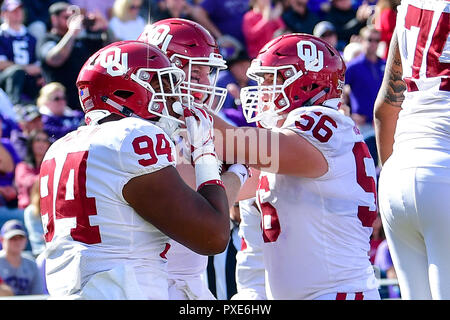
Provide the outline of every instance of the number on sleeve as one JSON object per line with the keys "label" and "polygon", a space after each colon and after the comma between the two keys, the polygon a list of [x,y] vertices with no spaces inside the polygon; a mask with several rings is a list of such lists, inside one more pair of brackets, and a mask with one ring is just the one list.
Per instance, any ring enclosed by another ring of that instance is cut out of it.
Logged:
{"label": "number on sleeve", "polygon": [[173,161],[172,153],[172,149],[170,145],[170,142],[166,139],[165,134],[160,133],[156,135],[156,150],[154,147],[154,143],[152,139],[148,136],[140,136],[135,138],[132,143],[133,148],[136,154],[141,155],[148,155],[148,158],[139,159],[138,163],[143,166],[148,166],[156,164],[158,161],[157,155],[166,155],[169,162]]}
{"label": "number on sleeve", "polygon": [[166,155],[169,162],[173,162],[172,154],[172,150],[169,142],[166,138],[165,134],[159,133],[161,134],[156,134],[157,141],[156,148],[156,154],[161,155]]}
{"label": "number on sleeve", "polygon": [[[301,115],[301,121],[296,121],[295,124],[297,128],[303,131],[308,131],[312,129],[312,133],[313,137],[317,139],[320,142],[325,143],[329,141],[333,134],[332,129],[327,124],[331,124],[334,128],[338,128],[336,122],[330,117],[326,115],[320,116],[322,113],[320,112],[315,112],[314,114],[321,117],[316,125],[314,118],[310,116],[305,114]],[[306,123],[301,122],[305,119]]]}

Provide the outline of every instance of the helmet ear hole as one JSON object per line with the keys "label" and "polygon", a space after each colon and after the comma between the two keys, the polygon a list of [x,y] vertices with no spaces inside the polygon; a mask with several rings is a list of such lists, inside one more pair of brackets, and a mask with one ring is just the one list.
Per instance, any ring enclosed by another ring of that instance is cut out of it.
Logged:
{"label": "helmet ear hole", "polygon": [[118,97],[123,99],[127,99],[133,95],[134,93],[135,92],[124,90],[117,90],[112,94]]}
{"label": "helmet ear hole", "polygon": [[302,86],[301,89],[301,90],[305,92],[309,92],[314,90],[318,88],[319,86],[316,84],[314,83],[306,86]]}

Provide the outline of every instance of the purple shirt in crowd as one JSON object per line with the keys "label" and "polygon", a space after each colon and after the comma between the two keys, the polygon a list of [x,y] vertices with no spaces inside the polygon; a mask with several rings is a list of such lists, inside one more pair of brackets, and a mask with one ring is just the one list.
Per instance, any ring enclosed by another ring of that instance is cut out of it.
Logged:
{"label": "purple shirt in crowd", "polygon": [[[19,157],[9,139],[5,138],[0,138],[0,142],[5,149],[10,153],[15,164],[16,165],[21,161],[20,157]],[[0,173],[0,186],[12,186],[14,182],[14,170],[13,172],[7,173],[6,174]]]}
{"label": "purple shirt in crowd", "polygon": [[[393,266],[393,264],[392,260],[388,246],[387,240],[383,240],[377,248],[374,264],[375,265],[379,267],[381,271],[385,272]],[[398,286],[396,286],[390,285],[389,287],[388,285],[389,298],[396,298],[400,297],[399,290]]]}
{"label": "purple shirt in crowd", "polygon": [[361,54],[348,63],[345,78],[345,83],[351,86],[350,101],[352,113],[357,113],[366,116],[366,123],[372,123],[373,119],[373,108],[383,77],[386,63],[383,59],[379,59],[375,64],[366,59],[365,55]]}
{"label": "purple shirt in crowd", "polygon": [[234,37],[244,45],[245,41],[242,30],[242,23],[244,14],[249,10],[249,0],[224,0],[220,1],[214,0],[204,0],[200,4],[208,13],[210,19],[222,33],[230,35]]}
{"label": "purple shirt in crowd", "polygon": [[[235,102],[235,98],[228,92],[221,110],[220,111],[221,116],[226,119],[233,124],[237,126],[255,126],[255,123],[247,123],[242,111],[242,107],[240,104],[236,105]],[[229,83],[233,83],[238,85],[237,81],[233,75],[230,71],[226,70],[221,72],[218,79],[217,84],[218,87],[226,88]],[[255,81],[249,79],[247,85],[250,86],[256,85]]]}

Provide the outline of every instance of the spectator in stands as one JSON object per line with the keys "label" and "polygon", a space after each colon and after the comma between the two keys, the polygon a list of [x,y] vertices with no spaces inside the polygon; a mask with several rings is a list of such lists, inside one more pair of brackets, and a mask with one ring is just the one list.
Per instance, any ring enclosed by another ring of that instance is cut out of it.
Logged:
{"label": "spectator in stands", "polygon": [[282,15],[282,18],[287,28],[290,31],[294,33],[305,33],[312,34],[314,28],[316,24],[320,21],[318,16],[313,12],[308,9],[308,4],[309,0],[287,0],[288,5]]}
{"label": "spectator in stands", "polygon": [[348,96],[352,113],[351,117],[359,128],[365,138],[374,134],[373,121],[373,106],[383,78],[386,62],[377,56],[377,47],[380,40],[380,33],[371,25],[361,29],[360,36],[362,40],[362,53],[357,57],[348,63],[345,78],[344,96]]}
{"label": "spectator in stands", "polygon": [[19,155],[20,159],[25,159],[27,152],[27,147],[26,147],[30,134],[34,130],[43,130],[43,125],[41,115],[36,105],[29,104],[29,105],[20,106],[16,107],[19,120],[18,121],[18,128],[11,132],[10,140],[17,154]]}
{"label": "spectator in stands", "polygon": [[330,10],[324,14],[324,20],[331,22],[335,26],[338,37],[338,50],[342,51],[346,45],[350,42],[352,35],[358,35],[360,29],[365,26],[372,12],[369,6],[365,4],[361,5],[357,10],[353,9],[352,4],[352,0],[332,0]]}
{"label": "spectator in stands", "polygon": [[327,21],[321,21],[314,27],[313,34],[315,36],[321,38],[337,49],[338,41],[337,32],[336,34],[336,29],[333,24]]}
{"label": "spectator in stands", "polygon": [[0,276],[0,296],[13,296],[14,294],[14,293],[11,287],[4,282],[4,281]]}
{"label": "spectator in stands", "polygon": [[142,32],[147,22],[138,14],[142,4],[142,0],[115,0],[112,13],[112,17],[109,22],[109,28],[112,32],[115,40],[133,40],[137,39]]}
{"label": "spectator in stands", "polygon": [[207,29],[217,40],[222,55],[226,60],[234,58],[238,55],[241,50],[245,49],[245,40],[242,28],[242,24],[244,15],[249,9],[249,0],[224,0],[220,1],[214,0],[204,0],[199,4],[193,7],[192,14],[195,20]]}
{"label": "spectator in stands", "polygon": [[1,119],[0,121],[0,206],[6,206],[10,208],[14,208],[17,207],[17,193],[16,189],[14,185],[14,178],[15,168],[17,164],[21,160],[17,154],[9,139],[5,138],[2,138]]}
{"label": "spectator in stands", "polygon": [[15,169],[15,185],[17,190],[18,204],[18,208],[23,209],[27,207],[30,203],[30,199],[31,189],[35,181],[37,181],[39,177],[40,167],[46,152],[50,146],[50,142],[48,134],[43,130],[32,131],[27,142],[27,153],[25,158],[19,163],[17,165]]}
{"label": "spectator in stands", "polygon": [[0,90],[0,114],[4,117],[8,118],[14,121],[18,121],[17,112],[15,109],[9,97],[1,87]]}
{"label": "spectator in stands", "polygon": [[43,294],[43,283],[36,264],[34,260],[23,253],[27,243],[27,237],[24,226],[19,220],[13,219],[4,223],[1,229],[1,239],[3,248],[0,252],[0,276],[13,290],[15,295],[24,295]]}
{"label": "spectator in stands", "polygon": [[330,8],[330,0],[314,0],[308,2],[308,9],[315,13],[322,21],[323,15],[323,14],[329,10]]}
{"label": "spectator in stands", "polygon": [[285,28],[285,24],[281,18],[281,15],[284,9],[282,3],[278,2],[273,6],[271,0],[251,0],[250,3],[251,9],[244,14],[242,27],[244,35],[247,52],[250,58],[255,58],[262,47],[276,36],[280,35]]}
{"label": "spectator in stands", "polygon": [[106,45],[109,40],[107,31],[108,23],[100,14],[89,14],[88,19],[94,24],[85,28],[83,21],[88,21],[85,16],[76,11],[69,3],[62,2],[58,2],[49,7],[49,11],[51,23],[51,30],[43,38],[42,42],[38,45],[37,52],[42,65],[43,74],[47,83],[54,82],[60,82],[66,88],[67,100],[68,104],[72,109],[81,110],[78,97],[78,93],[75,83],[80,70],[86,60],[95,52]]}
{"label": "spectator in stands", "polygon": [[77,6],[81,9],[81,14],[86,15],[84,14],[96,12],[101,15],[104,19],[109,20],[111,19],[112,15],[112,10],[114,3],[115,0],[103,0],[99,1],[85,0],[70,0],[70,3]]}
{"label": "spectator in stands", "polygon": [[375,7],[375,11],[374,20],[375,28],[380,32],[381,38],[380,47],[383,47],[383,54],[379,56],[386,60],[387,58],[390,42],[395,28],[396,22],[397,13],[396,8],[400,4],[400,0],[379,0]]}
{"label": "spectator in stands", "polygon": [[375,7],[375,5],[380,1],[378,0],[352,0],[352,5],[355,10],[356,10],[363,5],[367,5],[371,7]]}
{"label": "spectator in stands", "polygon": [[12,131],[19,130],[19,126],[17,122],[16,121],[1,113],[0,112],[0,117],[2,120],[2,125],[3,135],[1,135],[5,138],[9,138],[10,139]]}
{"label": "spectator in stands", "polygon": [[84,113],[80,110],[75,110],[68,107],[66,99],[66,89],[61,83],[55,82],[50,82],[41,89],[37,101],[37,105],[42,116],[42,121],[44,129],[48,134],[52,142],[62,137],[68,133],[78,128],[84,121]]}
{"label": "spectator in stands", "polygon": [[149,8],[146,8],[147,10],[142,16],[146,19],[151,21],[152,23],[158,21],[165,19],[172,18],[181,18],[190,20],[194,20],[192,13],[193,8],[191,2],[184,0],[158,0],[156,1],[149,1]]}
{"label": "spectator in stands", "polygon": [[236,58],[227,60],[228,69],[220,72],[217,84],[220,87],[227,88],[228,92],[222,108],[219,113],[221,117],[234,125],[238,126],[249,125],[245,119],[242,111],[242,107],[240,99],[240,89],[243,87],[257,84],[255,82],[247,77],[246,72],[250,65],[251,61],[245,51],[241,51],[239,55]]}
{"label": "spectator in stands", "polygon": [[40,193],[39,180],[36,180],[33,184],[31,188],[30,197],[30,202],[28,206],[24,209],[24,224],[28,234],[28,236],[31,246],[33,256],[36,258],[43,252],[45,248],[45,244],[43,227],[41,218],[40,207]]}
{"label": "spectator in stands", "polygon": [[343,54],[343,58],[347,65],[351,60],[352,60],[358,56],[362,53],[362,46],[360,42],[351,41],[351,42],[344,47]]}
{"label": "spectator in stands", "polygon": [[[392,279],[397,279],[396,271],[395,271],[389,249],[388,244],[385,238],[379,245],[376,251],[374,265],[379,266],[381,274],[381,278]],[[400,298],[400,290],[398,285],[388,285],[388,298]]]}
{"label": "spectator in stands", "polygon": [[37,60],[35,52],[36,48],[36,38],[30,34],[24,24],[24,15],[23,6],[20,0],[5,0],[1,7],[1,16],[3,21],[0,32],[0,71],[2,71],[0,77],[0,85],[5,91],[13,104],[18,104],[24,101],[34,101],[43,82],[41,70]]}
{"label": "spectator in stands", "polygon": [[32,0],[22,0],[23,5],[25,12],[25,24],[29,32],[36,38],[38,42],[47,31],[47,28],[50,17],[49,16],[48,10],[51,5],[58,0],[38,0],[40,1]]}

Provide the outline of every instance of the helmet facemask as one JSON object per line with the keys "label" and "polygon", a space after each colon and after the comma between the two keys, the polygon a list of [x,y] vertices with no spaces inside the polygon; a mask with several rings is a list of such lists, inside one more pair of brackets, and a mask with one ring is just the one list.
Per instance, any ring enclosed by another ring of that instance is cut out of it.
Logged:
{"label": "helmet facemask", "polygon": [[[187,64],[187,68],[185,80],[180,85],[181,92],[186,93],[188,97],[195,97],[194,105],[197,105],[201,107],[205,107],[214,113],[218,113],[220,110],[225,100],[227,94],[227,90],[216,86],[220,70],[223,70],[227,68],[226,63],[220,54],[211,53],[209,57],[191,57],[175,54],[171,58],[171,59],[177,67],[182,68]],[[207,66],[210,68],[209,79],[210,84],[203,84],[192,82],[192,70],[195,65],[203,66]],[[189,103],[184,102],[184,106]]]}
{"label": "helmet facemask", "polygon": [[[149,113],[153,114],[159,118],[156,124],[160,127],[171,137],[181,124],[185,123],[177,117],[183,115],[183,111],[181,105],[182,101],[192,101],[193,97],[181,92],[180,86],[184,79],[184,72],[174,66],[159,69],[145,68],[141,68],[137,70],[136,74],[131,74],[130,78],[146,89],[151,93],[151,98],[147,107]],[[171,107],[167,102],[172,101]]]}
{"label": "helmet facemask", "polygon": [[[283,114],[290,106],[290,102],[284,90],[302,75],[301,71],[297,72],[294,66],[289,65],[278,67],[261,66],[259,61],[255,59],[247,72],[247,76],[251,79],[257,81],[257,86],[249,86],[241,89],[241,98],[243,113],[248,123],[257,122],[262,126],[268,128],[276,127],[278,120],[283,118]],[[283,83],[277,83],[277,79],[283,79]],[[269,84],[266,79],[271,80]]]}

